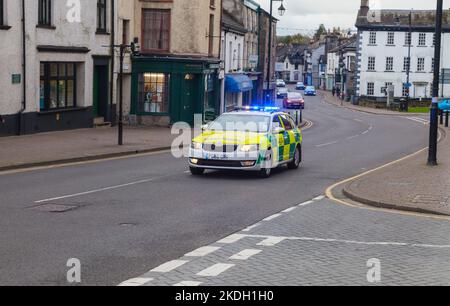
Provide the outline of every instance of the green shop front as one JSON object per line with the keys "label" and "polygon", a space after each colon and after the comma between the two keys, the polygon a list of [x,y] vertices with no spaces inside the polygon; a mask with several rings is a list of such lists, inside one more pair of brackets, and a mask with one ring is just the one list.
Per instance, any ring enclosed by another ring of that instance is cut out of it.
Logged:
{"label": "green shop front", "polygon": [[132,92],[131,115],[136,115],[140,124],[161,125],[169,125],[179,122],[186,122],[193,125],[195,114],[202,114],[205,122],[211,120],[218,116],[220,105],[220,83],[218,77],[220,62],[207,59],[196,59],[149,57],[142,56],[133,58]]}

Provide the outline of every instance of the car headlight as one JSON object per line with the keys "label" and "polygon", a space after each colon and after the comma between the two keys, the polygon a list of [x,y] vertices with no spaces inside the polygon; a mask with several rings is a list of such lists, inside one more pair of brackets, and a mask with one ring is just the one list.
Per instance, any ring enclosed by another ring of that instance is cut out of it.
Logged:
{"label": "car headlight", "polygon": [[243,145],[240,147],[240,151],[242,152],[246,152],[257,151],[259,149],[259,145]]}
{"label": "car headlight", "polygon": [[202,149],[203,145],[202,143],[194,142],[192,142],[191,147],[193,149],[199,150]]}

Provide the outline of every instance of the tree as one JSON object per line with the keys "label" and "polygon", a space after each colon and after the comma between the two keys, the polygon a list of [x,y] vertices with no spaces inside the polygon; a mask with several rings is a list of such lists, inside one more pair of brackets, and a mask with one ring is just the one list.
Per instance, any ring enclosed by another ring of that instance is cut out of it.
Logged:
{"label": "tree", "polygon": [[322,35],[327,33],[327,31],[324,25],[325,24],[321,24],[315,34],[314,37],[317,40],[319,40]]}
{"label": "tree", "polygon": [[277,37],[277,40],[279,44],[287,45],[292,44],[299,44],[304,45],[309,43],[311,39],[312,38],[308,36],[299,33],[294,35],[281,36]]}

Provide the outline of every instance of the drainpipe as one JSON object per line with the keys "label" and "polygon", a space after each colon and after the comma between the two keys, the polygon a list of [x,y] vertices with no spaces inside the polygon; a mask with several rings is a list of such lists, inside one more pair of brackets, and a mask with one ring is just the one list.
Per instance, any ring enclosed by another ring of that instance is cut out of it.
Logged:
{"label": "drainpipe", "polygon": [[22,69],[23,79],[22,83],[23,87],[23,99],[21,109],[19,112],[18,117],[18,125],[17,134],[20,135],[23,133],[22,124],[23,118],[23,114],[26,109],[27,104],[26,89],[27,83],[26,78],[27,74],[26,63],[26,30],[25,26],[26,26],[25,4],[25,0],[22,0]]}
{"label": "drainpipe", "polygon": [[110,112],[109,117],[110,115],[110,120],[113,126],[115,125],[115,121],[114,102],[114,90],[115,68],[115,47],[114,49],[115,41],[115,20],[116,22],[115,13],[116,9],[115,8],[115,0],[111,0],[111,39],[110,46],[111,44],[110,53],[111,56],[110,63]]}

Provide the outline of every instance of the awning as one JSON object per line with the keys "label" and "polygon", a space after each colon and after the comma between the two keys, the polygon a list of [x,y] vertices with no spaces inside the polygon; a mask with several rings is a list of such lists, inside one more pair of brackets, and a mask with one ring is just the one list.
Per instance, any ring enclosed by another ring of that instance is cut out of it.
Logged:
{"label": "awning", "polygon": [[251,91],[253,88],[253,83],[248,76],[244,75],[227,75],[225,79],[225,91],[235,93]]}

